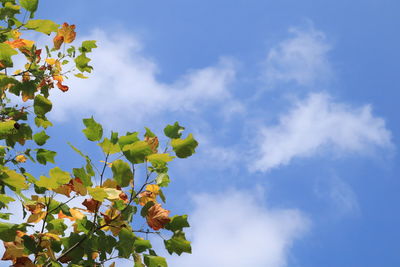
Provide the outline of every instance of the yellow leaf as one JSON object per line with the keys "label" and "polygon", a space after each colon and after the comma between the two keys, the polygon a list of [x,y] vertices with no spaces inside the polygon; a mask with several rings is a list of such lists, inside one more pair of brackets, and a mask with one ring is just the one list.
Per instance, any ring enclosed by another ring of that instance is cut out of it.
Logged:
{"label": "yellow leaf", "polygon": [[5,250],[4,254],[3,255],[2,260],[14,260],[17,258],[24,256],[26,256],[24,253],[24,246],[19,242],[4,242]]}
{"label": "yellow leaf", "polygon": [[33,46],[34,42],[34,41],[23,39],[17,39],[13,41],[6,41],[5,43],[9,44],[12,48],[19,48],[17,49],[23,48],[21,49],[26,48],[30,49]]}
{"label": "yellow leaf", "polygon": [[58,214],[58,219],[62,219],[66,218],[72,221],[73,221],[77,220],[73,217],[66,215],[60,210]]}
{"label": "yellow leaf", "polygon": [[46,215],[46,211],[40,211],[42,212],[35,213],[30,215],[27,221],[27,223],[37,223],[41,221]]}
{"label": "yellow leaf", "polygon": [[21,35],[21,33],[16,29],[15,29],[11,31],[11,35],[13,39],[19,39],[19,38]]}
{"label": "yellow leaf", "polygon": [[15,157],[15,160],[20,163],[25,163],[27,159],[25,155],[19,155]]}
{"label": "yellow leaf", "polygon": [[92,252],[91,258],[94,260],[99,257],[99,253],[97,252]]}
{"label": "yellow leaf", "polygon": [[69,210],[73,218],[78,219],[82,219],[86,216],[83,213],[76,209],[72,208],[69,209],[71,210]]}
{"label": "yellow leaf", "polygon": [[108,180],[104,181],[102,187],[111,188],[117,188],[118,185],[116,181],[111,179],[106,179]]}
{"label": "yellow leaf", "polygon": [[51,233],[44,233],[43,236],[48,237],[51,239],[53,239],[57,241],[60,241],[61,240],[59,236],[55,234]]}
{"label": "yellow leaf", "polygon": [[53,40],[54,46],[57,50],[60,48],[63,42],[66,43],[70,43],[75,39],[76,35],[75,29],[75,25],[70,25],[67,23],[63,23],[62,27],[59,29],[58,30],[57,34]]}
{"label": "yellow leaf", "polygon": [[53,79],[61,83],[63,80],[63,76],[59,75],[55,75],[54,74]]}
{"label": "yellow leaf", "polygon": [[104,191],[108,194],[107,199],[112,200],[120,199],[119,195],[123,192],[120,190],[119,190],[112,188],[105,188]]}
{"label": "yellow leaf", "polygon": [[45,60],[47,64],[48,63],[50,65],[54,65],[55,64],[57,60],[52,58],[48,58]]}
{"label": "yellow leaf", "polygon": [[147,185],[146,187],[146,191],[148,191],[154,193],[156,195],[160,194],[159,193],[159,189],[160,190],[159,186],[154,184],[150,184],[152,185]]}

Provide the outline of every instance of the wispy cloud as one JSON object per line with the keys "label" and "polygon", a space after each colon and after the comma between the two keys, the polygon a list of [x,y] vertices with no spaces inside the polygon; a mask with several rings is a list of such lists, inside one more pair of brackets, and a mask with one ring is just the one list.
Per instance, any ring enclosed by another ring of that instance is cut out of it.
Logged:
{"label": "wispy cloud", "polygon": [[294,82],[303,86],[313,85],[317,82],[328,78],[331,74],[331,68],[327,58],[327,54],[331,47],[326,38],[323,32],[315,30],[311,25],[308,29],[290,28],[289,33],[293,36],[282,41],[270,50],[267,56],[265,67],[264,77],[271,87],[279,83]]}
{"label": "wispy cloud", "polygon": [[93,39],[98,40],[99,48],[95,50],[91,56],[95,71],[88,80],[71,79],[68,83],[70,90],[67,94],[57,93],[53,98],[55,103],[52,118],[61,120],[76,115],[88,115],[93,114],[114,125],[137,121],[154,116],[159,116],[166,112],[196,112],[205,107],[218,103],[230,104],[231,96],[227,86],[235,79],[235,65],[230,59],[221,59],[216,65],[186,72],[173,83],[164,83],[157,78],[158,68],[157,63],[143,53],[140,42],[132,35],[107,33],[99,30],[83,39]]}
{"label": "wispy cloud", "polygon": [[267,171],[275,167],[286,165],[294,158],[307,157],[313,156],[319,152],[324,148],[332,149],[340,152],[354,152],[362,154],[368,153],[373,147],[382,147],[386,148],[392,146],[390,131],[386,128],[384,119],[374,116],[370,105],[365,105],[361,107],[355,107],[334,101],[330,96],[324,93],[314,93],[309,95],[306,99],[295,103],[292,109],[280,117],[278,125],[260,128],[258,155],[254,162],[253,168],[260,171]]}
{"label": "wispy cloud", "polygon": [[230,190],[216,195],[210,194],[203,194],[195,197],[195,208],[190,217],[192,227],[189,236],[192,241],[193,255],[187,255],[171,259],[172,266],[182,267],[191,266],[225,266],[236,267],[249,266],[282,267],[286,265],[292,242],[305,233],[309,226],[309,221],[300,211],[289,209],[275,209],[262,204],[263,198],[258,197],[257,192]]}
{"label": "wispy cloud", "polygon": [[349,184],[344,180],[334,175],[329,177],[324,177],[318,180],[317,184],[314,188],[316,195],[323,200],[327,201],[333,208],[334,214],[335,212],[335,217],[339,216],[350,215],[358,215],[360,212],[360,207],[358,199],[356,194]]}

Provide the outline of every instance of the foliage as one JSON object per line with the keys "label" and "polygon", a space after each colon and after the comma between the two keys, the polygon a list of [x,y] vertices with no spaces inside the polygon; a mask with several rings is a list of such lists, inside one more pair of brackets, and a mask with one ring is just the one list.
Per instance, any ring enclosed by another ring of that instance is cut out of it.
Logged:
{"label": "foliage", "polygon": [[[67,171],[55,166],[48,169],[48,173],[35,177],[32,172],[38,164],[48,166],[56,162],[57,152],[44,148],[50,136],[45,131],[53,125],[46,116],[54,108],[49,96],[53,89],[67,92],[70,88],[63,83],[67,77],[73,75],[79,78],[87,78],[84,73],[91,73],[93,68],[90,64],[90,52],[97,47],[95,40],[84,41],[78,46],[70,45],[76,38],[75,26],[67,23],[59,25],[50,20],[33,18],[38,6],[38,0],[0,0],[0,87],[1,91],[0,138],[0,210],[0,239],[4,242],[5,250],[2,260],[11,262],[15,266],[102,266],[113,259],[118,257],[132,259],[135,266],[167,266],[166,260],[155,253],[147,236],[154,233],[164,239],[165,248],[171,254],[191,253],[190,242],[185,239],[184,228],[189,227],[186,214],[170,217],[170,212],[159,203],[167,201],[162,188],[169,186],[168,163],[177,158],[186,158],[193,154],[198,144],[191,134],[182,137],[183,127],[176,123],[165,127],[164,131],[168,144],[161,149],[158,137],[147,127],[143,138],[136,132],[128,132],[124,135],[113,132],[104,137],[103,128],[93,117],[83,119],[83,133],[89,141],[96,143],[104,155],[101,161],[94,160],[71,144],[71,148],[82,157],[82,165]],[[28,32],[35,32],[49,36],[52,40],[52,45],[41,48],[32,40],[24,39]],[[17,206],[20,201],[25,220],[15,223],[7,222]],[[21,70],[13,66],[16,57],[25,58]],[[79,203],[78,208],[70,203]],[[145,170],[141,175],[137,170]]]}

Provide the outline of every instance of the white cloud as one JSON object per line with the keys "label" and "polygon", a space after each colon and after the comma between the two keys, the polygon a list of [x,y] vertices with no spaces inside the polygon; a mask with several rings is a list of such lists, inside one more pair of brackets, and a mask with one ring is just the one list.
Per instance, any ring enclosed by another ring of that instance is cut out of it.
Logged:
{"label": "white cloud", "polygon": [[326,94],[320,93],[318,94],[310,94],[308,98],[303,101],[298,101],[288,113],[281,116],[278,125],[270,127],[263,127],[260,131],[260,137],[258,141],[259,146],[257,149],[259,153],[252,167],[260,171],[266,171],[272,168],[282,165],[287,165],[293,158],[300,157],[307,157],[312,156],[321,151],[322,148],[327,147],[332,148],[340,152],[356,152],[364,154],[369,152],[373,147],[391,147],[391,133],[386,129],[385,122],[382,118],[377,117],[372,114],[371,106],[367,105],[360,107],[353,107],[340,103],[335,102]]}
{"label": "white cloud", "polygon": [[235,79],[235,65],[230,59],[221,59],[217,65],[190,71],[178,78],[176,82],[170,84],[157,80],[158,66],[152,59],[144,55],[139,41],[132,36],[124,34],[112,34],[97,30],[92,35],[82,39],[94,39],[98,41],[98,47],[91,55],[94,71],[88,80],[81,80],[75,77],[65,82],[70,86],[70,90],[66,93],[57,92],[52,96],[54,100],[54,110],[50,116],[55,119],[66,119],[74,115],[94,115],[102,121],[107,121],[114,126],[129,121],[130,123],[171,111],[186,111],[195,112],[213,103],[221,103],[229,105],[231,97],[227,87]]}
{"label": "white cloud", "polygon": [[307,30],[302,30],[295,28],[288,29],[293,36],[292,37],[281,42],[270,50],[267,57],[265,68],[265,78],[270,85],[273,85],[279,82],[295,82],[300,85],[312,85],[317,81],[323,80],[330,76],[331,68],[326,55],[330,48],[325,36],[322,32],[316,30],[311,27]]}
{"label": "white cloud", "polygon": [[275,209],[265,206],[255,192],[241,192],[232,190],[215,195],[207,194],[195,196],[195,211],[190,215],[191,229],[189,236],[192,241],[193,254],[187,254],[170,259],[171,266],[182,267],[190,266],[194,267],[207,266],[213,267],[220,266],[241,267],[246,266],[285,267],[292,243],[307,230],[309,223],[305,216],[297,210],[283,209]]}

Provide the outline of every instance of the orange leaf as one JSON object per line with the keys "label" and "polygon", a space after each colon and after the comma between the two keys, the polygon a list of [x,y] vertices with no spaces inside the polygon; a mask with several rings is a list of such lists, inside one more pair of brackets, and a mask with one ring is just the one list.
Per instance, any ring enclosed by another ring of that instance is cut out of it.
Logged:
{"label": "orange leaf", "polygon": [[99,253],[97,252],[92,252],[91,258],[94,260],[99,257]]}
{"label": "orange leaf", "polygon": [[64,41],[64,37],[59,35],[58,36],[57,34],[53,40],[54,47],[56,50],[60,49],[61,46]]}
{"label": "orange leaf", "polygon": [[54,192],[65,195],[65,196],[70,197],[70,194],[72,190],[72,186],[68,184],[63,184],[65,185],[62,185],[55,189],[53,189]]}
{"label": "orange leaf", "polygon": [[15,160],[20,163],[25,163],[27,159],[25,155],[19,155],[15,157]]}
{"label": "orange leaf", "polygon": [[57,86],[60,90],[64,92],[68,91],[69,87],[65,85],[63,85],[59,82],[58,81]]}
{"label": "orange leaf", "polygon": [[69,209],[71,210],[69,210],[73,218],[78,219],[82,219],[86,216],[83,213],[76,209],[72,208]]}
{"label": "orange leaf", "polygon": [[23,39],[17,39],[13,41],[6,41],[5,43],[9,44],[12,48],[31,48],[33,46],[34,42],[34,41],[27,40]]}
{"label": "orange leaf", "polygon": [[60,48],[63,42],[66,43],[70,43],[75,40],[76,34],[75,29],[75,25],[70,25],[67,23],[63,23],[62,27],[58,29],[58,30],[57,34],[53,40],[54,46],[57,50]]}
{"label": "orange leaf", "polygon": [[24,246],[19,242],[4,242],[5,251],[3,255],[2,260],[14,260],[20,257],[26,256],[24,253]]}
{"label": "orange leaf", "polygon": [[128,197],[128,195],[126,193],[122,192],[119,194],[119,198],[125,202],[123,203],[128,203],[129,202]]}
{"label": "orange leaf", "polygon": [[158,139],[155,135],[155,137],[150,137],[146,136],[144,140],[146,142],[147,142],[151,149],[152,149],[153,153],[157,153],[158,152],[157,147],[158,149],[159,143]]}
{"label": "orange leaf", "polygon": [[35,267],[35,265],[31,260],[30,258],[26,257],[18,257],[16,260],[15,264],[11,266],[16,267]]}
{"label": "orange leaf", "polygon": [[155,230],[158,230],[165,227],[166,224],[170,222],[170,220],[169,215],[170,211],[162,208],[160,204],[154,204],[150,209],[149,207],[148,213],[146,217],[147,222],[150,227]]}
{"label": "orange leaf", "polygon": [[143,206],[149,201],[156,202],[156,198],[159,193],[159,189],[160,190],[158,185],[147,185],[146,187],[146,191],[143,192],[139,194],[139,204]]}
{"label": "orange leaf", "polygon": [[[33,214],[36,214],[42,211],[45,207],[46,206],[42,203],[40,202],[36,202],[38,203],[25,205],[25,208]],[[32,199],[32,200],[36,201],[38,200],[37,198],[33,196]]]}
{"label": "orange leaf", "polygon": [[73,217],[66,215],[60,210],[58,214],[58,219],[62,219],[66,218],[72,221],[73,221],[77,220]]}
{"label": "orange leaf", "polygon": [[74,191],[82,196],[88,195],[87,194],[87,189],[83,184],[80,178],[76,178],[72,180],[73,190]]}

